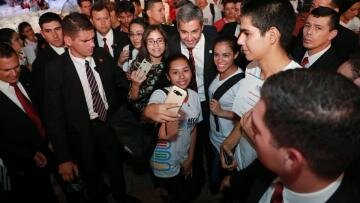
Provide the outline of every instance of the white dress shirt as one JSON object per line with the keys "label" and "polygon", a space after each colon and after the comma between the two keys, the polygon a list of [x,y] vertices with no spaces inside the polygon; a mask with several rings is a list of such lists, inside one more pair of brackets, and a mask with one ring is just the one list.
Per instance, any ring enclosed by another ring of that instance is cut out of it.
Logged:
{"label": "white dress shirt", "polygon": [[303,67],[308,68],[314,63],[329,49],[330,49],[331,45],[330,43],[330,45],[321,51],[317,53],[310,56],[309,57],[308,51],[306,51],[302,60],[306,57],[308,57],[308,61],[310,61]]}
{"label": "white dress shirt", "polygon": [[104,36],[103,36],[98,32],[96,32],[97,39],[99,47],[104,47],[104,42],[103,38],[106,38],[106,42],[109,48],[109,51],[112,57],[114,57],[113,49],[112,46],[114,41],[113,40],[114,38],[113,31],[111,28],[110,31]]}
{"label": "white dress shirt", "polygon": [[[24,108],[21,104],[16,95],[14,87],[12,86],[8,83],[1,80],[0,81],[0,91],[2,92],[12,101],[20,108],[25,112]],[[31,100],[28,95],[24,88],[19,81],[18,83],[17,81],[17,86],[18,86],[20,90],[26,98],[30,101],[32,101]]]}
{"label": "white dress shirt", "polygon": [[[196,79],[199,97],[201,102],[206,100],[204,84],[204,56],[205,42],[205,38],[203,34],[201,34],[200,40],[192,50],[192,53],[195,61],[195,65]],[[181,42],[181,53],[188,57],[189,59],[189,52],[186,46]]]}
{"label": "white dress shirt", "polygon": [[[345,174],[341,174],[336,180],[321,190],[309,193],[300,193],[292,191],[284,186],[283,193],[283,203],[325,203],[336,191],[339,187],[343,179],[344,175]],[[259,202],[260,203],[269,203],[271,199],[272,195],[274,191],[274,184],[272,184],[266,191],[263,195]],[[280,179],[276,178],[274,182],[275,182]]]}
{"label": "white dress shirt", "polygon": [[72,55],[70,49],[69,51],[70,57],[74,64],[76,70],[81,82],[87,105],[90,117],[90,119],[94,119],[98,117],[98,114],[94,111],[91,90],[87,76],[86,72],[85,61],[89,61],[89,64],[93,73],[98,86],[99,92],[102,99],[105,105],[105,108],[108,109],[108,105],[104,89],[103,88],[102,82],[100,77],[98,73],[95,69],[96,64],[95,63],[92,57],[86,57],[85,59],[76,57]]}
{"label": "white dress shirt", "polygon": [[56,47],[50,44],[49,44],[52,49],[59,55],[61,55],[65,52],[65,48],[63,47]]}

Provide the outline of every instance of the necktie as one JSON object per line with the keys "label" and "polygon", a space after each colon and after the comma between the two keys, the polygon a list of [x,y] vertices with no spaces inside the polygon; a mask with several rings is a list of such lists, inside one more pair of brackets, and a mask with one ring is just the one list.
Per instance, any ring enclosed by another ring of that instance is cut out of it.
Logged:
{"label": "necktie", "polygon": [[274,183],[274,188],[275,188],[273,193],[271,199],[270,203],[283,203],[283,194],[282,196],[283,189],[283,185],[282,183],[278,181],[279,182]]}
{"label": "necktie", "polygon": [[86,60],[85,62],[86,72],[88,80],[90,86],[93,103],[93,107],[95,112],[97,113],[99,118],[101,121],[105,121],[107,116],[107,111],[105,107],[105,105],[100,95],[98,86],[93,73],[89,64],[89,61]]}
{"label": "necktie", "polygon": [[195,62],[192,51],[192,48],[188,48],[189,54],[189,59],[191,67],[190,67],[192,72],[193,78],[192,76],[192,80],[189,86],[190,86],[190,88],[196,91],[197,91],[196,73]]}
{"label": "necktie", "polygon": [[308,57],[304,57],[306,58],[302,58],[304,59],[302,60],[300,65],[304,68],[305,68],[305,64],[306,66],[309,62]]}
{"label": "necktie", "polygon": [[45,131],[41,121],[38,113],[35,109],[32,104],[20,90],[16,83],[12,84],[10,84],[13,88],[14,86],[15,93],[18,99],[25,111],[25,112],[35,125],[41,137],[45,137]]}
{"label": "necktie", "polygon": [[105,50],[106,51],[109,53],[110,53],[109,47],[106,41],[108,40],[104,37],[103,39],[104,43],[104,46],[103,47]]}

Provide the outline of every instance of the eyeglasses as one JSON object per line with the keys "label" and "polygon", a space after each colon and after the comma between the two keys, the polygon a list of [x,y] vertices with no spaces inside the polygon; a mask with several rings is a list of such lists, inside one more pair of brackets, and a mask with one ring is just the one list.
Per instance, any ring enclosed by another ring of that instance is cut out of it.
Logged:
{"label": "eyeglasses", "polygon": [[157,45],[161,45],[165,43],[165,40],[162,38],[160,38],[156,40],[150,39],[149,39],[146,41],[148,45],[153,45],[151,46],[155,45],[155,42]]}
{"label": "eyeglasses", "polygon": [[129,33],[129,37],[142,37],[143,33],[141,32],[137,33]]}

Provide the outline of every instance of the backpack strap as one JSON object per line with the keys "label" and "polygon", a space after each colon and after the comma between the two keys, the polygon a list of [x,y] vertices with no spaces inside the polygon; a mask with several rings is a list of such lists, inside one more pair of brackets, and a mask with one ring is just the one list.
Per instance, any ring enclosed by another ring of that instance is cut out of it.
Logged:
{"label": "backpack strap", "polygon": [[[217,88],[213,95],[213,99],[219,101],[222,96],[234,85],[238,82],[245,77],[245,73],[238,73],[230,78],[226,81],[220,86]],[[219,131],[218,115],[214,115],[216,130],[217,131]]]}
{"label": "backpack strap", "polygon": [[212,16],[212,24],[216,23],[214,22],[215,18],[215,13],[214,4],[212,3],[210,3],[210,9]]}

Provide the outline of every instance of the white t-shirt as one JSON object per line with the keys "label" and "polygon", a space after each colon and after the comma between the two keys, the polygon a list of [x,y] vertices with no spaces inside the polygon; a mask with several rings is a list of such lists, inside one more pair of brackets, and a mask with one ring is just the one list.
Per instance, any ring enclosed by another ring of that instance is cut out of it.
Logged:
{"label": "white t-shirt", "polygon": [[[241,117],[247,112],[254,107],[257,102],[259,101],[260,97],[260,90],[264,82],[261,78],[261,70],[257,62],[253,60],[247,67],[245,73],[245,78],[239,82],[239,88],[235,98],[233,106],[232,111]],[[237,162],[239,171],[240,170],[248,166],[257,156],[255,151],[249,143],[243,136],[239,142],[235,149],[235,158]],[[284,70],[293,69],[301,67],[299,64],[292,60],[287,66],[282,69]]]}
{"label": "white t-shirt", "polygon": [[210,3],[208,3],[208,5],[202,10],[203,14],[203,20],[204,18],[203,24],[206,25],[213,25],[214,23],[215,22],[221,19],[222,18],[221,16],[221,12],[218,8],[218,7],[214,5],[214,22],[213,20],[213,16],[210,9]]}
{"label": "white t-shirt", "polygon": [[[150,162],[153,172],[156,177],[167,178],[176,176],[180,172],[181,164],[184,161],[188,158],[188,151],[190,146],[191,140],[191,133],[194,128],[202,119],[201,107],[199,98],[196,92],[190,89],[187,89],[188,95],[188,99],[182,106],[180,110],[185,113],[185,118],[180,122],[179,127],[178,134],[175,141],[163,140],[159,140],[155,148],[152,156]],[[149,104],[154,103],[162,103],[166,100],[167,95],[163,90],[159,89],[152,93],[151,98],[150,96]]]}
{"label": "white t-shirt", "polygon": [[[216,130],[215,119],[213,113],[210,113],[210,140],[215,148],[220,152],[220,146],[226,138],[227,138],[234,126],[234,121],[230,119],[226,119],[224,118],[218,117],[219,131]],[[236,96],[236,94],[240,84],[238,81],[237,83],[233,85],[230,89],[228,89],[220,99],[219,102],[222,109],[230,111],[232,110],[233,103]],[[209,87],[209,91],[210,99],[212,99],[215,92],[223,83],[233,76],[239,73],[243,72],[239,67],[236,72],[229,76],[225,79],[221,80],[219,78],[219,73],[216,77],[212,82]]]}

